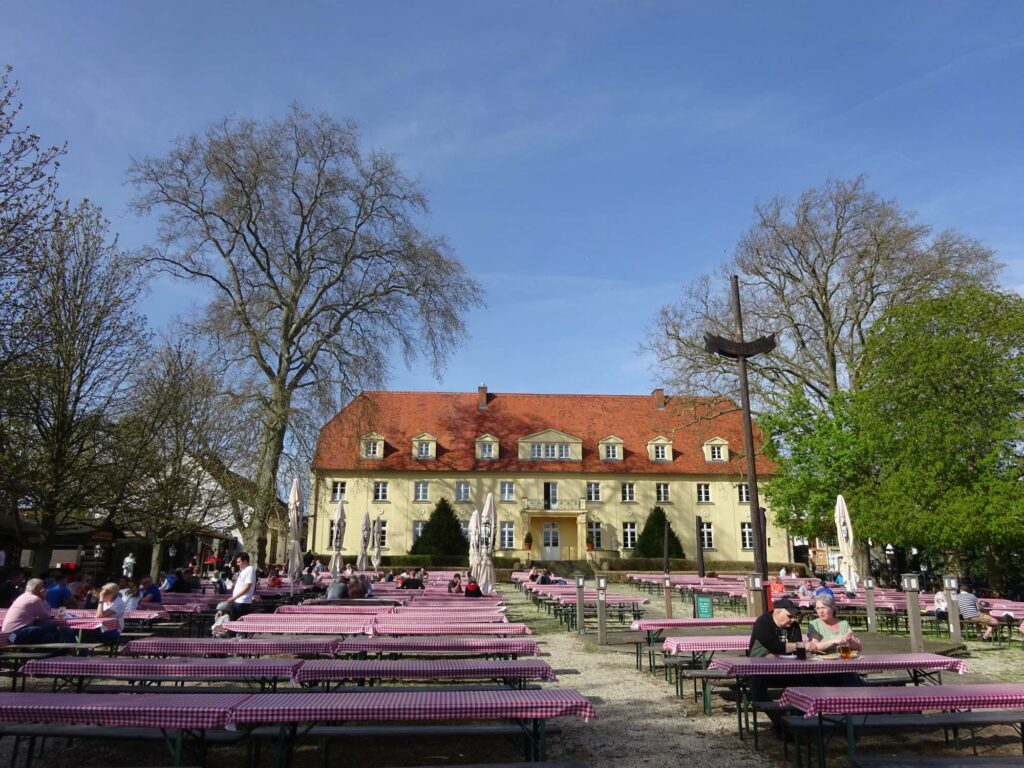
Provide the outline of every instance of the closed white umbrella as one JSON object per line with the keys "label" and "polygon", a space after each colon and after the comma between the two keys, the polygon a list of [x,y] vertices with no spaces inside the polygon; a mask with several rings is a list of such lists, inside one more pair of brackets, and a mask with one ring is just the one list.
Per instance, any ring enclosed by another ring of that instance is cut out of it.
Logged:
{"label": "closed white umbrella", "polygon": [[480,561],[477,576],[478,583],[483,594],[489,594],[493,592],[495,587],[496,576],[492,558],[495,550],[495,538],[497,523],[497,516],[494,501],[493,494],[488,493],[480,518]]}
{"label": "closed white umbrella", "polygon": [[381,535],[381,519],[378,517],[374,519],[372,528],[373,548],[371,558],[371,562],[376,573],[381,563],[381,547],[380,543]]}
{"label": "closed white umbrella", "polygon": [[471,515],[468,527],[469,553],[469,575],[476,577],[480,559],[479,536],[480,518],[480,514],[478,510],[474,509]]}
{"label": "closed white umbrella", "polygon": [[302,577],[303,561],[302,547],[300,541],[300,524],[301,502],[298,479],[294,478],[291,488],[288,504],[289,514],[289,533],[287,571],[291,578],[291,590],[294,594],[294,582]]}
{"label": "closed white umbrella", "polygon": [[369,511],[365,510],[364,516],[361,529],[360,552],[356,564],[356,570],[361,571],[366,571],[368,566],[368,551],[371,534],[371,524]]}
{"label": "closed white umbrella", "polygon": [[329,568],[330,572],[337,578],[344,566],[341,552],[343,543],[346,525],[346,516],[344,508],[344,500],[339,497],[334,519],[334,529],[332,543],[333,553]]}
{"label": "closed white umbrella", "polygon": [[856,591],[859,578],[854,559],[854,544],[852,524],[844,497],[838,494],[835,511],[835,521],[837,532],[837,537],[842,559],[840,566],[840,572],[843,576],[845,588],[851,591]]}

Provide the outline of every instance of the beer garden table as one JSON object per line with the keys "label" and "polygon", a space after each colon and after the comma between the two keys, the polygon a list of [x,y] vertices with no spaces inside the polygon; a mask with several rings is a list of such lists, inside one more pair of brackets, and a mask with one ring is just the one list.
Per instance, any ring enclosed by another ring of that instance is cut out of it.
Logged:
{"label": "beer garden table", "polygon": [[469,637],[441,636],[401,637],[350,637],[336,642],[335,655],[361,655],[372,654],[385,655],[464,655],[510,657],[538,655],[539,647],[535,641],[522,638],[504,638],[485,636]]}
{"label": "beer garden table", "polygon": [[501,680],[506,685],[522,688],[527,680],[552,681],[556,679],[553,670],[546,662],[538,660],[498,660],[451,658],[445,659],[365,660],[337,659],[306,661],[296,668],[292,677],[295,682],[302,685],[353,682],[364,683],[383,680],[420,681],[437,682],[459,680]]}
{"label": "beer garden table", "polygon": [[293,638],[283,637],[254,639],[174,638],[163,638],[156,637],[134,640],[125,645],[121,652],[131,655],[140,656],[231,656],[254,657],[272,655],[287,655],[311,657],[332,656],[338,641],[306,638]]}

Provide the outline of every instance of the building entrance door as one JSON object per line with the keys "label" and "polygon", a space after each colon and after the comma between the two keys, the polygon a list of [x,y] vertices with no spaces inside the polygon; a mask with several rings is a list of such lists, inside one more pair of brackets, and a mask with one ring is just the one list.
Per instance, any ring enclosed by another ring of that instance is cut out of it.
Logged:
{"label": "building entrance door", "polygon": [[561,560],[561,554],[559,538],[559,522],[543,522],[542,545],[542,559],[546,561]]}

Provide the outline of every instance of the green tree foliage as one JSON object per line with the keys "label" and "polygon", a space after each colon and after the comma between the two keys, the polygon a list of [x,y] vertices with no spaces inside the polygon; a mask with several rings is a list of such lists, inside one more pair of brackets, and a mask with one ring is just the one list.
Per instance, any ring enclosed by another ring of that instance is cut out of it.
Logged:
{"label": "green tree foliage", "polygon": [[[664,532],[666,517],[664,509],[659,506],[655,506],[650,513],[640,534],[637,539],[633,553],[634,557],[663,557],[664,551]],[[668,529],[669,539],[669,557],[680,559],[684,557],[682,544],[670,524]]]}
{"label": "green tree foliage", "polygon": [[441,498],[438,502],[425,525],[421,534],[413,544],[409,554],[455,555],[468,556],[469,543],[451,506],[446,498]]}
{"label": "green tree foliage", "polygon": [[[761,417],[759,424],[766,436],[764,451],[777,465],[776,473],[763,485],[764,496],[775,515],[775,523],[786,528],[794,535],[835,539],[834,511],[837,493],[849,494],[864,481],[863,468],[856,446],[856,433],[849,424],[849,395],[837,392],[822,409],[811,403],[801,388],[793,389],[782,407]],[[855,535],[860,537],[862,533],[855,525]]]}
{"label": "green tree foliage", "polygon": [[1020,419],[1024,403],[1024,300],[1020,296],[967,287],[945,296],[894,309],[875,326],[867,344],[862,388],[852,400],[851,420],[868,475],[850,507],[855,529],[888,542],[935,551],[987,551],[992,581],[999,584],[1000,553],[1024,546],[1024,422]]}

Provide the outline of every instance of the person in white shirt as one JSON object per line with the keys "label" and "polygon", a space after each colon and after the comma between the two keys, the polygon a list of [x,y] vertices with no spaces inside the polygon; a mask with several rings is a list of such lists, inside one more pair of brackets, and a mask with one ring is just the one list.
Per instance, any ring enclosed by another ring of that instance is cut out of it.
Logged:
{"label": "person in white shirt", "polygon": [[948,620],[948,610],[949,604],[944,590],[941,587],[935,594],[933,600],[933,608],[936,620]]}
{"label": "person in white shirt", "polygon": [[100,633],[98,642],[111,642],[117,640],[124,629],[124,625],[126,608],[125,603],[120,594],[118,584],[112,582],[104,585],[100,590],[99,601],[95,616],[97,618],[117,618],[117,629],[105,630]]}
{"label": "person in white shirt", "polygon": [[236,562],[239,569],[239,573],[233,584],[231,596],[217,606],[218,617],[222,614],[226,614],[232,622],[250,611],[256,588],[256,574],[255,569],[250,563],[250,558],[247,553],[243,552],[237,556]]}

